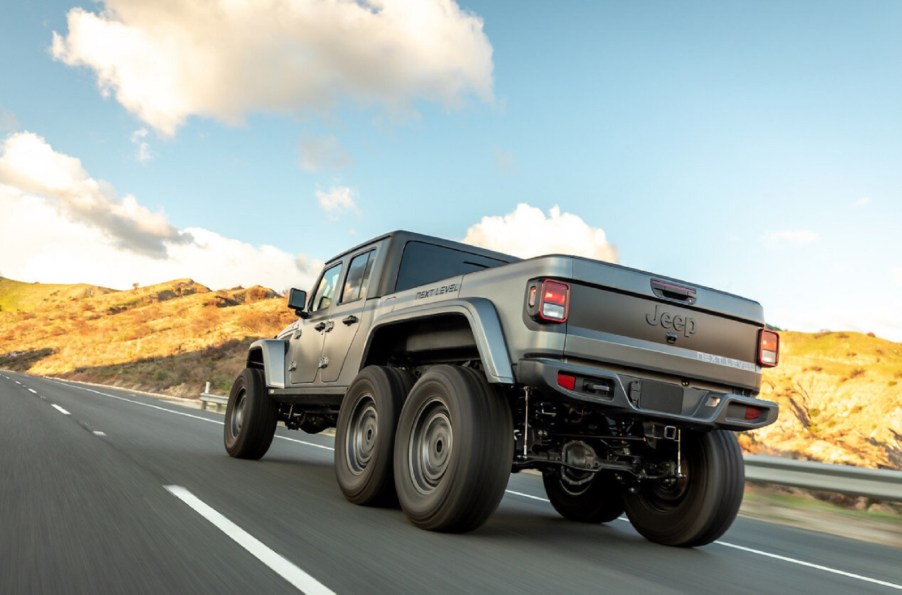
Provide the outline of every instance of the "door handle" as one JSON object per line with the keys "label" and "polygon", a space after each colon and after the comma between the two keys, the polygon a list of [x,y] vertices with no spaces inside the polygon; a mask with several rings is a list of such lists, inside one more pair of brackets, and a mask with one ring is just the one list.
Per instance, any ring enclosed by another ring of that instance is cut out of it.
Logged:
{"label": "door handle", "polygon": [[358,322],[359,322],[359,318],[354,315],[350,315],[346,317],[341,321],[345,324],[349,326]]}
{"label": "door handle", "polygon": [[314,326],[314,330],[320,332],[324,331],[326,328],[327,324],[323,321]]}

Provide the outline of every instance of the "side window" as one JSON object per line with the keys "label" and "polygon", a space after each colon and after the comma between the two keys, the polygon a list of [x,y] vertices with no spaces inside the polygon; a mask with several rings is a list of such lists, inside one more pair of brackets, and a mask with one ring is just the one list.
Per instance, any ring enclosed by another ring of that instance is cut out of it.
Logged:
{"label": "side window", "polygon": [[477,254],[466,252],[452,248],[414,241],[407,243],[404,250],[396,284],[395,291],[400,291],[435,281],[476,271],[503,265],[505,261]]}
{"label": "side window", "polygon": [[370,251],[356,256],[351,262],[342,292],[341,303],[348,303],[365,298],[371,271],[375,257],[375,251]]}
{"label": "side window", "polygon": [[335,297],[341,270],[341,262],[325,271],[322,277],[315,293],[312,305],[312,311],[318,311],[328,308],[332,303]]}

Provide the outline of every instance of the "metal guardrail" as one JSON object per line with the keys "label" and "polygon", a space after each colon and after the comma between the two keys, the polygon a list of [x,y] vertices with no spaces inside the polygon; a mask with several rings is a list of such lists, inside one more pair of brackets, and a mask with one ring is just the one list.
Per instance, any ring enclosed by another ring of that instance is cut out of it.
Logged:
{"label": "metal guardrail", "polygon": [[902,471],[884,470],[802,461],[762,455],[744,455],[746,481],[754,483],[768,483],[844,494],[852,496],[862,496],[878,500],[902,502]]}
{"label": "metal guardrail", "polygon": [[202,393],[200,399],[202,403],[202,409],[206,410],[208,406],[212,404],[216,406],[216,410],[219,411],[220,406],[226,406],[228,401],[228,397],[206,393]]}
{"label": "metal guardrail", "polygon": [[205,389],[201,394],[200,397],[202,409],[205,411],[210,404],[214,404],[216,407],[216,411],[220,411],[220,406],[225,406],[228,402],[228,396],[210,394],[210,382],[206,382]]}

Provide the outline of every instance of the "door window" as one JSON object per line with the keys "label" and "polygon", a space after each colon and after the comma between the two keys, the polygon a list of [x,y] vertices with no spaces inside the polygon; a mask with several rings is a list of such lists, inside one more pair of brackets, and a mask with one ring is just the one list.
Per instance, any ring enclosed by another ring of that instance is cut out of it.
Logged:
{"label": "door window", "polygon": [[342,293],[341,302],[346,303],[352,302],[366,297],[367,288],[372,267],[375,260],[374,256],[375,252],[371,251],[358,255],[351,261],[343,289]]}
{"label": "door window", "polygon": [[341,271],[341,263],[340,263],[326,270],[322,277],[315,293],[312,305],[312,311],[318,311],[326,309],[331,305],[334,299]]}

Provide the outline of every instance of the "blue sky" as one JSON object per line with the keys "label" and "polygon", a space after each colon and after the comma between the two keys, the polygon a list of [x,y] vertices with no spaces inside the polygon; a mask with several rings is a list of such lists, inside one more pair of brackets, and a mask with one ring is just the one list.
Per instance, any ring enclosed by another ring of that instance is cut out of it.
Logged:
{"label": "blue sky", "polygon": [[770,323],[797,330],[858,330],[902,342],[902,34],[902,4],[895,2],[496,2],[388,1],[363,5],[352,2],[177,2],[110,0],[19,2],[6,6],[0,28],[0,275],[27,281],[93,283],[121,288],[189,276],[214,288],[259,283],[279,289],[310,285],[321,261],[351,245],[392,229],[403,228],[517,252],[563,251],[591,255],[761,300]]}

